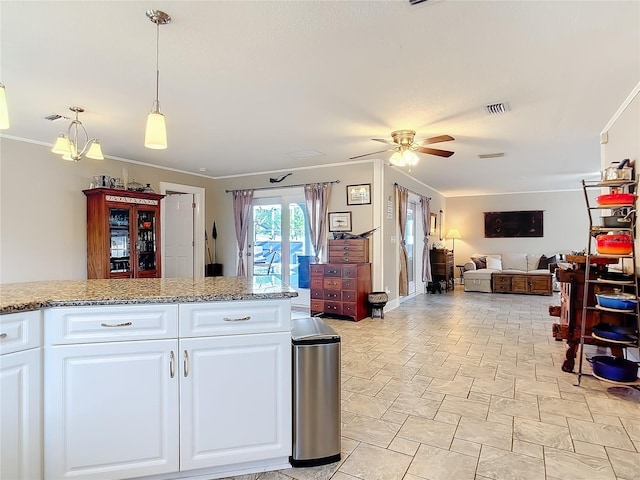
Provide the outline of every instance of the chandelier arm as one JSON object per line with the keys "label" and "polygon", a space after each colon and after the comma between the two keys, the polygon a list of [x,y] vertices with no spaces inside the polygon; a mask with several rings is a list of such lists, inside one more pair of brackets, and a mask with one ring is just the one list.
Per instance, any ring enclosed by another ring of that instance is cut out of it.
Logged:
{"label": "chandelier arm", "polygon": [[[95,139],[89,139],[88,133],[85,128],[81,121],[80,122],[77,118],[71,122],[68,129],[68,134],[70,153],[71,157],[75,160],[79,160],[86,152]],[[85,138],[85,142],[83,148],[79,150],[79,138],[78,131],[80,127],[84,133]],[[72,134],[72,128],[73,130],[73,137]]]}

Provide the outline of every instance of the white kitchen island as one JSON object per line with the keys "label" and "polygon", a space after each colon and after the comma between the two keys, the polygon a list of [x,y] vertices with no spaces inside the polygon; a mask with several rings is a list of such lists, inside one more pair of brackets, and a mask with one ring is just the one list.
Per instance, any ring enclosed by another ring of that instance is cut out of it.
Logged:
{"label": "white kitchen island", "polygon": [[[2,379],[3,400],[11,396],[13,409],[2,410],[2,424],[13,415],[25,417],[10,423],[16,431],[2,432],[2,478],[69,478],[106,479],[141,478],[167,479],[172,478],[208,479],[285,468],[291,453],[291,375],[290,298],[298,294],[287,286],[274,285],[260,286],[240,277],[215,277],[200,279],[158,279],[92,280],[81,282],[40,282],[0,286],[0,326],[6,335],[2,340]],[[28,345],[31,367],[23,370],[15,381],[15,363],[5,360],[25,352],[5,351],[5,344],[15,344],[17,336],[33,335],[37,339]],[[25,391],[21,375],[31,378],[26,384],[42,389],[42,396]],[[42,360],[42,369],[33,368],[35,351]],[[36,398],[43,398],[39,410],[32,405]],[[24,437],[30,441],[6,448]],[[37,430],[41,410],[43,429]],[[18,327],[28,319],[30,328]]]}

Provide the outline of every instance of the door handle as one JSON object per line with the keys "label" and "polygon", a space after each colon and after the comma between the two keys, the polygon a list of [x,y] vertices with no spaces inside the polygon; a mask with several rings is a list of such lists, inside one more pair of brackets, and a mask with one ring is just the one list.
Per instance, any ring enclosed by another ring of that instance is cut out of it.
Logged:
{"label": "door handle", "polygon": [[113,324],[101,323],[101,326],[104,327],[112,328],[123,327],[127,327],[132,325],[132,322],[124,322],[126,323]]}
{"label": "door handle", "polygon": [[173,351],[170,351],[170,378],[174,378],[175,374],[175,356]]}
{"label": "door handle", "polygon": [[183,356],[184,360],[183,371],[184,377],[187,377],[188,375],[189,366],[188,364],[189,360],[188,355],[188,351],[186,350],[184,350],[184,352]]}

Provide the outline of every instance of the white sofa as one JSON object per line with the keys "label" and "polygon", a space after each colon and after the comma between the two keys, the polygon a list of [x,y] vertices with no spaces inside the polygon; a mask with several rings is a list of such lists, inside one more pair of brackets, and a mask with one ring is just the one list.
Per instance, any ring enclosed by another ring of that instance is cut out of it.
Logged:
{"label": "white sofa", "polygon": [[492,278],[494,274],[533,275],[550,275],[554,291],[559,291],[559,286],[555,280],[555,275],[550,271],[549,264],[554,264],[559,261],[560,255],[547,256],[540,254],[512,253],[505,253],[501,254],[475,254],[471,256],[471,261],[466,263],[463,275],[465,291],[493,293],[494,289]]}

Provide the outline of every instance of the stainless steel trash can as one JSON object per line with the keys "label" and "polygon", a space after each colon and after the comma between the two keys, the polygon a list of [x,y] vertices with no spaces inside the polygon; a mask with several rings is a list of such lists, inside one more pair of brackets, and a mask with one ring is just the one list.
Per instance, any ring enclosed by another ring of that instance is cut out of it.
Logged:
{"label": "stainless steel trash can", "polygon": [[319,317],[292,319],[293,417],[293,451],[289,461],[293,467],[307,467],[332,463],[340,460],[341,434],[340,402],[341,392],[340,373],[341,351],[340,336]]}

